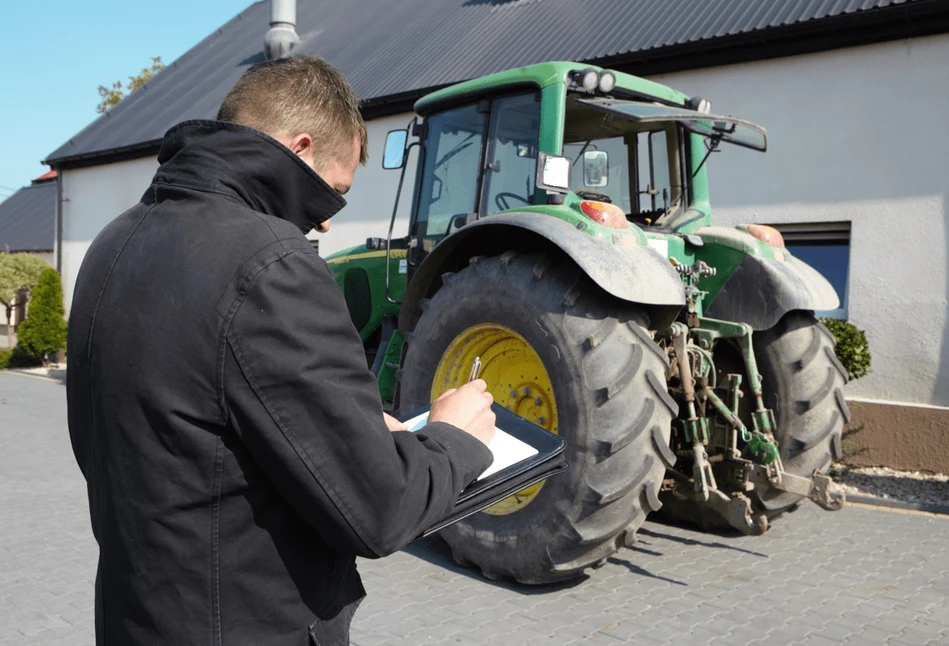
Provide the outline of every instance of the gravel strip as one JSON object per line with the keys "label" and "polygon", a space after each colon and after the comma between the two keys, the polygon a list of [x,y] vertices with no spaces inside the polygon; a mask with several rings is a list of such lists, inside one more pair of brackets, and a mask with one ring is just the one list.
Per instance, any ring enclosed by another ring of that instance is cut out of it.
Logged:
{"label": "gravel strip", "polygon": [[872,467],[852,468],[837,463],[832,471],[834,479],[846,493],[860,493],[880,498],[922,504],[949,506],[949,475],[899,471],[885,467]]}
{"label": "gravel strip", "polygon": [[46,367],[24,368],[14,368],[8,369],[9,371],[28,375],[46,377],[65,381],[66,375],[66,364],[58,364],[54,363]]}

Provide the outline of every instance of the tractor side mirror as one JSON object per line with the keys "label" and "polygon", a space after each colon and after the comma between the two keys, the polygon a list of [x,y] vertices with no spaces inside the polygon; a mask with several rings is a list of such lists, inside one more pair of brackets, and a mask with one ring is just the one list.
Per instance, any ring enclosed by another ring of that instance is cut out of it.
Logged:
{"label": "tractor side mirror", "polygon": [[541,151],[538,156],[536,179],[535,183],[538,188],[559,192],[565,192],[569,190],[570,160],[566,157],[552,155]]}
{"label": "tractor side mirror", "polygon": [[405,161],[405,148],[408,134],[405,129],[388,131],[386,139],[382,165],[384,169],[394,169],[401,168]]}
{"label": "tractor side mirror", "polygon": [[605,187],[609,181],[609,165],[607,152],[599,150],[586,151],[583,156],[583,182],[586,187]]}

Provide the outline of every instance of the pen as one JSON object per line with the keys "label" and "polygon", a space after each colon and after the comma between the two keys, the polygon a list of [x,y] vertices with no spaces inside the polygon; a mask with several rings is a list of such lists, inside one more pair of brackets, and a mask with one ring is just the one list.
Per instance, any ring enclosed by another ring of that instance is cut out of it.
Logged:
{"label": "pen", "polygon": [[474,360],[472,364],[471,370],[469,375],[468,382],[471,382],[478,378],[482,365],[479,355]]}

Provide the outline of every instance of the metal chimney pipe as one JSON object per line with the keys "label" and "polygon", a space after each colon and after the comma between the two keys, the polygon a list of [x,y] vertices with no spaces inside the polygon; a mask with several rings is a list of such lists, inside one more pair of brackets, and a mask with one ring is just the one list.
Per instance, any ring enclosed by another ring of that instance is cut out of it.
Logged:
{"label": "metal chimney pipe", "polygon": [[300,40],[296,30],[296,0],[271,0],[270,23],[271,27],[265,37],[265,53],[268,60],[278,59],[289,55]]}

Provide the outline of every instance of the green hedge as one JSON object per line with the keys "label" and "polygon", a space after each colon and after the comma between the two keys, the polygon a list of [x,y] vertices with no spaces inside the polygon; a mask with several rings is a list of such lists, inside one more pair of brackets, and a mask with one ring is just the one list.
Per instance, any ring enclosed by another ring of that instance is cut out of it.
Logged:
{"label": "green hedge", "polygon": [[820,320],[833,335],[836,340],[835,353],[847,372],[848,379],[852,381],[867,375],[871,368],[871,357],[865,332],[847,321],[826,318]]}

